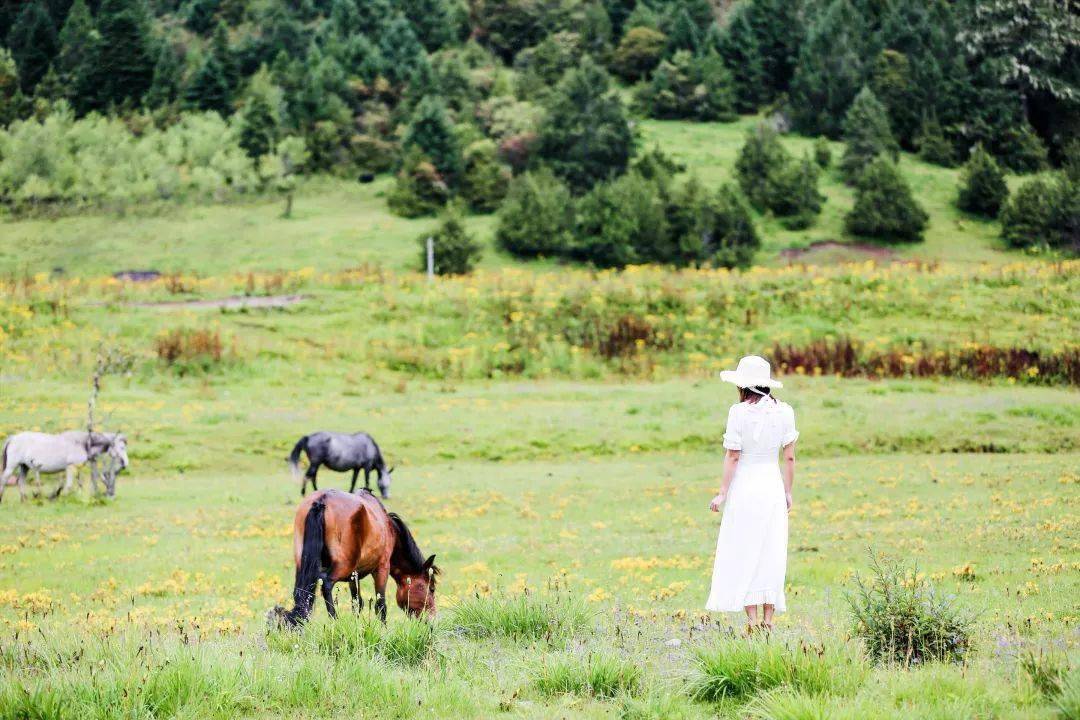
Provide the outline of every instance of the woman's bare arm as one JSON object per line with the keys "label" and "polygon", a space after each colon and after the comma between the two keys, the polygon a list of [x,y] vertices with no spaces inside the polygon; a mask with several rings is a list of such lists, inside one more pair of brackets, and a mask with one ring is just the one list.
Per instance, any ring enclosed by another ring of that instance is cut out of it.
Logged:
{"label": "woman's bare arm", "polygon": [[785,490],[787,507],[790,509],[793,503],[792,496],[792,492],[795,470],[795,443],[793,442],[783,447],[783,455],[782,472]]}
{"label": "woman's bare arm", "polygon": [[725,500],[726,496],[734,475],[740,455],[740,451],[728,449],[725,454],[723,476],[719,494],[710,502],[710,509],[715,512],[719,512],[721,506]]}

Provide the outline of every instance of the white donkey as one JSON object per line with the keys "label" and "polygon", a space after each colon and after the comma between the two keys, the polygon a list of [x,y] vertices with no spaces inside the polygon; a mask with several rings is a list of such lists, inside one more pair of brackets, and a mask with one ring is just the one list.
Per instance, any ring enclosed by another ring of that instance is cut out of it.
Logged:
{"label": "white donkey", "polygon": [[96,458],[105,453],[111,459],[110,466],[105,469],[103,480],[108,495],[114,495],[116,473],[127,467],[126,439],[123,434],[80,431],[68,431],[57,435],[35,432],[22,432],[9,437],[0,452],[0,500],[11,475],[17,475],[20,499],[25,499],[25,482],[28,472],[33,471],[39,486],[41,472],[48,474],[65,471],[65,478],[50,497],[56,498],[64,490],[70,488],[78,466],[90,461],[92,488],[97,493]]}

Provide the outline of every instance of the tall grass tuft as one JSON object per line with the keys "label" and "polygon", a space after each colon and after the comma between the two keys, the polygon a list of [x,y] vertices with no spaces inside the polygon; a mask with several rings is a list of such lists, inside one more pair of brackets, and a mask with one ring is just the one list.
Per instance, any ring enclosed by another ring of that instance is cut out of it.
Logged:
{"label": "tall grass tuft", "polygon": [[1066,673],[1061,682],[1060,691],[1054,701],[1055,708],[1063,720],[1080,720],[1080,667],[1075,667]]}
{"label": "tall grass tuft", "polygon": [[591,621],[592,614],[581,600],[566,593],[554,593],[547,595],[526,592],[519,595],[505,595],[485,597],[476,596],[463,600],[451,610],[451,625],[464,634],[473,637],[503,636],[517,640],[545,640],[552,642],[564,640],[586,629]]}
{"label": "tall grass tuft", "polygon": [[932,660],[955,661],[962,659],[968,648],[974,619],[957,607],[953,599],[936,593],[932,585],[920,579],[916,568],[907,569],[898,562],[881,560],[871,552],[871,576],[868,580],[856,574],[854,591],[847,594],[854,634],[863,640],[871,657],[878,662],[895,662],[905,665],[916,664]]}
{"label": "tall grass tuft", "polygon": [[744,700],[766,691],[783,686],[811,694],[852,695],[862,686],[869,670],[864,658],[851,647],[839,644],[829,646],[804,643],[787,644],[764,638],[743,638],[726,636],[694,652],[695,671],[686,690],[697,701],[716,702],[726,699]]}
{"label": "tall grass tuft", "polygon": [[564,694],[611,698],[618,696],[633,696],[640,693],[643,675],[642,668],[627,659],[608,652],[595,652],[584,656],[573,654],[563,654],[549,658],[539,665],[534,674],[533,685],[541,694],[549,696]]}
{"label": "tall grass tuft", "polygon": [[748,717],[762,720],[827,720],[831,717],[828,710],[828,699],[824,696],[785,690],[774,690],[758,696],[748,706]]}
{"label": "tall grass tuft", "polygon": [[321,618],[309,623],[300,630],[274,630],[267,635],[267,647],[280,652],[301,655],[312,652],[337,660],[361,657],[379,657],[398,665],[415,666],[434,655],[437,636],[437,628],[430,623],[410,618],[385,626],[372,615],[342,612],[337,619]]}

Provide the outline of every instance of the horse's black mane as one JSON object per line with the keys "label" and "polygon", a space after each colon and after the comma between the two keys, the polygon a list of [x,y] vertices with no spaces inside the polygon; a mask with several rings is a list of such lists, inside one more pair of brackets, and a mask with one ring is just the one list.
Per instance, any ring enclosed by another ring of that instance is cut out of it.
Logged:
{"label": "horse's black mane", "polygon": [[[410,573],[417,574],[423,573],[426,560],[404,520],[397,513],[389,512],[388,514],[395,527],[398,539],[393,552],[394,556],[401,565],[407,567]],[[438,568],[432,566],[432,582],[439,572]]]}

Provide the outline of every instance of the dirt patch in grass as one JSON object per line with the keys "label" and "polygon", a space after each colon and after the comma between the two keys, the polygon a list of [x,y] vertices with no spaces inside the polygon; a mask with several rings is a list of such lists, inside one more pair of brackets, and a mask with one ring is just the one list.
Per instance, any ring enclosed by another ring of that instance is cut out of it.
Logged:
{"label": "dirt patch in grass", "polygon": [[175,309],[173,308],[196,309],[221,309],[236,310],[253,308],[258,309],[269,309],[289,307],[305,300],[308,296],[300,294],[261,296],[234,296],[217,299],[200,299],[131,303],[130,307]]}

